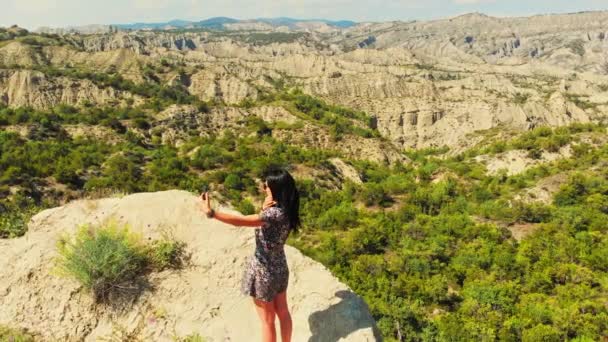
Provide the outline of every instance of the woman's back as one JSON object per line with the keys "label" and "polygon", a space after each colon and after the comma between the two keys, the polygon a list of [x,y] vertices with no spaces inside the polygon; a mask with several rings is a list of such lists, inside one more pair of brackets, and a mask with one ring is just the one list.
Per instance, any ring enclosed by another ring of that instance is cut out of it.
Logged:
{"label": "woman's back", "polygon": [[263,222],[261,227],[255,229],[256,243],[256,253],[270,254],[281,253],[283,252],[283,247],[289,234],[289,220],[287,214],[283,209],[276,206],[272,206],[265,209],[260,213],[260,217]]}
{"label": "woman's back", "polygon": [[289,271],[284,250],[284,245],[289,233],[289,220],[284,210],[278,207],[274,206],[265,209],[260,213],[260,217],[263,223],[261,227],[255,229],[256,246],[254,254],[245,270],[242,281],[241,288],[244,294],[253,296],[264,301],[272,301],[275,295],[286,290],[289,278]]}

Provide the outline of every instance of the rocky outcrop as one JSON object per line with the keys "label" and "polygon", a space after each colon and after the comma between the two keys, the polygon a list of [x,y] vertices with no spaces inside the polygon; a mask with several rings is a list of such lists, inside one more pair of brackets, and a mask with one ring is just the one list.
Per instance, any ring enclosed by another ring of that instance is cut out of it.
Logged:
{"label": "rocky outcrop", "polygon": [[14,41],[8,43],[0,48],[0,66],[10,66],[15,65],[28,66],[37,65],[43,62],[44,59],[33,47]]}
{"label": "rocky outcrop", "polygon": [[331,39],[347,45],[359,44],[363,40],[373,36],[373,48],[404,47],[418,53],[455,62],[474,63],[486,62],[495,64],[516,65],[537,60],[571,68],[583,66],[589,70],[595,69],[593,63],[598,56],[598,49],[605,51],[606,27],[608,20],[608,11],[512,18],[498,18],[477,13],[473,13],[447,19],[427,21],[380,23],[354,26],[344,31],[344,35]]}
{"label": "rocky outcrop", "polygon": [[[140,193],[118,198],[73,201],[65,206],[43,211],[31,219],[28,233],[20,238],[0,241],[0,324],[26,328],[41,335],[46,340],[94,341],[106,338],[122,339],[126,336],[153,341],[173,341],[172,337],[198,333],[209,341],[257,341],[261,339],[258,319],[252,300],[239,292],[239,283],[247,258],[252,255],[254,246],[253,229],[229,226],[214,220],[206,219],[199,210],[197,197],[183,191],[167,191],[155,193]],[[56,243],[61,234],[73,233],[78,225],[99,223],[113,217],[121,223],[128,223],[146,239],[159,238],[163,232],[171,234],[176,239],[187,243],[187,250],[191,255],[191,265],[177,271],[171,270],[151,274],[148,279],[152,289],[144,291],[131,305],[118,309],[94,304],[88,293],[84,293],[77,281],[53,275],[52,260],[56,254]],[[336,280],[324,266],[304,256],[293,247],[285,246],[290,273],[288,299],[294,326],[294,341],[379,341],[374,322],[365,303],[345,285]]]}
{"label": "rocky outcrop", "polygon": [[548,163],[560,159],[565,159],[572,156],[572,149],[571,145],[566,145],[556,152],[543,151],[538,158],[533,158],[528,155],[527,151],[523,150],[510,150],[493,156],[483,155],[475,157],[475,160],[484,164],[485,164],[488,173],[494,175],[505,170],[507,175],[514,175],[522,173],[531,167],[544,163]]}
{"label": "rocky outcrop", "polygon": [[113,88],[100,88],[91,81],[87,80],[76,80],[63,77],[50,78],[41,72],[28,70],[19,70],[15,71],[5,70],[0,70],[0,101],[12,107],[28,106],[40,109],[47,109],[60,104],[81,105],[86,102],[100,105],[121,103],[128,99],[134,99],[135,104],[140,102],[138,98],[130,93],[117,90]]}
{"label": "rocky outcrop", "polygon": [[363,182],[360,175],[356,169],[352,166],[346,163],[340,158],[332,158],[328,160],[335,168],[339,175],[342,180],[347,180],[351,181],[356,184],[362,184]]}
{"label": "rocky outcrop", "polygon": [[555,194],[560,188],[564,184],[568,181],[568,175],[564,173],[560,173],[540,179],[534,187],[525,189],[518,194],[514,196],[514,200],[522,200],[526,202],[539,202],[548,205],[552,203]]}
{"label": "rocky outcrop", "polygon": [[258,107],[250,108],[250,112],[259,117],[265,121],[270,122],[283,122],[289,124],[293,124],[299,121],[298,118],[282,107],[274,106],[262,106]]}
{"label": "rocky outcrop", "polygon": [[[124,142],[124,138],[110,128],[104,126],[94,125],[77,124],[73,125],[62,125],[62,127],[69,136],[73,138],[83,138],[103,141],[109,144],[116,144]],[[8,132],[14,132],[23,137],[28,137],[35,133],[38,128],[36,124],[31,125],[14,125],[4,126],[2,129]]]}
{"label": "rocky outcrop", "polygon": [[256,100],[258,91],[253,86],[235,75],[225,72],[211,72],[208,70],[203,70],[191,76],[189,91],[193,94],[206,101],[213,100],[218,100],[223,101],[228,104],[237,104],[245,99]]}

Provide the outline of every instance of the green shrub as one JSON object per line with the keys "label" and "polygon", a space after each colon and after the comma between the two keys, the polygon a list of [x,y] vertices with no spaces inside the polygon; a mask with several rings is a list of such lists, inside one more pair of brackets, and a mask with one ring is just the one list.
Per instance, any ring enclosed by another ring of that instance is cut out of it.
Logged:
{"label": "green shrub", "polygon": [[532,328],[524,330],[523,335],[523,341],[538,342],[562,341],[563,337],[559,330],[551,326],[543,324],[540,324]]}
{"label": "green shrub", "polygon": [[539,148],[535,147],[530,149],[529,149],[527,153],[527,157],[533,159],[537,160],[542,158],[542,150]]}
{"label": "green shrub", "polygon": [[578,107],[584,110],[595,108],[598,105],[587,100],[582,98],[582,96],[572,94],[568,94],[567,93],[566,98],[573,103]]}
{"label": "green shrub", "polygon": [[365,203],[366,206],[378,205],[383,206],[390,206],[393,202],[391,198],[384,188],[381,184],[373,183],[367,183],[361,192],[360,195],[361,200]]}
{"label": "green shrub", "polygon": [[567,46],[570,50],[573,53],[577,55],[582,56],[585,54],[585,42],[581,39],[579,38],[568,43]]}
{"label": "green shrub", "polygon": [[13,238],[18,237],[24,235],[27,230],[27,216],[21,213],[12,211],[0,215],[0,238]]}
{"label": "green shrub", "polygon": [[357,224],[358,210],[349,202],[344,202],[333,207],[329,208],[324,212],[321,215],[316,221],[316,226],[320,229],[328,230],[329,229],[335,229],[344,230]]}
{"label": "green shrub", "polygon": [[146,255],[149,262],[153,269],[160,271],[171,268],[172,269],[180,268],[184,265],[185,244],[186,243],[165,238],[164,239],[155,241],[147,247],[147,251]]}
{"label": "green shrub", "polygon": [[136,118],[135,120],[134,118],[134,123],[137,128],[144,130],[150,129],[151,125],[150,124],[146,119],[142,118]]}
{"label": "green shrub", "polygon": [[66,236],[62,237],[57,244],[59,256],[56,262],[60,274],[73,277],[94,294],[96,300],[104,299],[112,290],[128,289],[132,288],[131,283],[145,270],[146,262],[146,253],[141,236],[129,232],[128,226],[119,227],[116,223],[112,222],[104,226],[98,227],[91,227],[87,225],[80,226],[73,240]]}
{"label": "green shrub", "polygon": [[552,215],[552,211],[551,207],[543,204],[537,203],[526,203],[519,201],[513,205],[515,211],[515,215],[517,216],[519,221],[531,223],[537,223],[546,222],[550,219]]}
{"label": "green shrub", "polygon": [[249,200],[245,199],[244,199],[240,201],[239,201],[236,206],[236,210],[245,215],[249,215],[255,213],[255,208],[253,204]]}
{"label": "green shrub", "polygon": [[242,190],[244,186],[242,180],[242,179],[239,175],[232,173],[231,172],[224,180],[224,186],[230,189],[238,190]]}
{"label": "green shrub", "polygon": [[92,227],[88,225],[83,225],[79,227],[73,239],[66,235],[61,238],[57,244],[59,255],[55,260],[56,270],[59,275],[75,278],[88,290],[92,292],[96,301],[104,301],[111,298],[113,294],[124,294],[134,293],[138,290],[137,281],[144,273],[153,270],[162,270],[170,267],[175,268],[182,266],[184,247],[183,243],[166,239],[155,241],[148,245],[144,244],[141,235],[131,232],[128,225],[119,226],[116,222],[112,221],[104,225]]}
{"label": "green shrub", "polygon": [[5,341],[10,342],[31,342],[35,341],[35,337],[26,330],[22,329],[18,329],[7,327],[9,326],[0,325],[0,341],[5,342]]}
{"label": "green shrub", "polygon": [[173,337],[173,341],[178,342],[204,342],[207,340],[198,333],[194,333],[183,337],[179,337],[175,336]]}
{"label": "green shrub", "polygon": [[207,170],[215,168],[227,162],[231,161],[230,156],[220,147],[213,145],[203,145],[195,152],[191,159],[193,166],[203,170]]}
{"label": "green shrub", "polygon": [[517,104],[525,104],[528,100],[530,96],[529,94],[523,93],[519,93],[519,92],[514,95],[513,102]]}

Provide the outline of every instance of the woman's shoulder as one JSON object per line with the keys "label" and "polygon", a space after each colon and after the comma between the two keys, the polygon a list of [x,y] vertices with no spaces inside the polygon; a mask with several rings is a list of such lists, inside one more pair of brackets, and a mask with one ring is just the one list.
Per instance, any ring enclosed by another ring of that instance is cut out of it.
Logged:
{"label": "woman's shoulder", "polygon": [[261,215],[262,219],[278,219],[285,215],[285,213],[284,209],[278,206],[274,205],[264,209],[261,211]]}
{"label": "woman's shoulder", "polygon": [[275,205],[270,206],[262,210],[262,212],[266,212],[271,213],[280,214],[284,213],[284,209],[280,207],[275,204]]}

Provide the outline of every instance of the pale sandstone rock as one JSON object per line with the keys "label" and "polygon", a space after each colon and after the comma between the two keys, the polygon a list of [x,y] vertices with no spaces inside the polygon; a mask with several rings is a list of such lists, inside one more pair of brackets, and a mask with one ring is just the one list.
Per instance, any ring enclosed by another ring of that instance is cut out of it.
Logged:
{"label": "pale sandstone rock", "polygon": [[[183,336],[197,332],[211,341],[261,341],[259,322],[251,299],[239,293],[240,280],[247,258],[254,253],[254,229],[232,227],[215,220],[206,219],[200,211],[197,197],[184,191],[166,191],[154,193],[140,193],[122,197],[97,200],[77,200],[64,206],[43,211],[32,218],[28,233],[20,238],[0,241],[0,324],[26,328],[41,333],[44,339],[79,341],[94,341],[106,337],[122,328],[126,334],[136,331],[139,338],[157,341],[172,341],[172,336]],[[112,217],[123,223],[128,223],[145,238],[159,238],[162,231],[169,232],[176,239],[186,242],[188,251],[192,253],[191,265],[180,271],[170,270],[151,274],[149,280],[155,289],[143,292],[133,305],[117,311],[94,305],[89,294],[80,291],[81,287],[76,281],[52,275],[52,260],[56,253],[55,243],[61,234],[74,232],[78,225],[98,223]],[[292,246],[285,246],[290,273],[288,299],[294,325],[294,341],[380,341],[373,320],[364,302],[345,285],[336,280],[324,266],[304,256]]]}
{"label": "pale sandstone rock", "polygon": [[519,174],[525,171],[529,168],[540,164],[554,161],[560,159],[570,158],[572,155],[572,148],[569,144],[561,148],[558,152],[553,152],[543,151],[541,157],[538,159],[529,158],[525,150],[510,150],[493,156],[483,155],[475,157],[476,161],[484,163],[488,173],[493,175],[498,173],[502,170],[506,171],[507,175],[514,175]]}
{"label": "pale sandstone rock", "polygon": [[111,88],[99,88],[92,82],[88,80],[76,80],[63,77],[51,78],[40,72],[28,70],[12,71],[0,70],[0,99],[10,106],[16,107],[21,106],[29,106],[40,109],[47,109],[59,104],[80,105],[87,101],[92,103],[101,105],[113,103],[123,103],[128,99],[133,99],[135,104],[140,103],[141,99],[137,96]]}
{"label": "pale sandstone rock", "polygon": [[328,160],[336,169],[339,173],[342,178],[349,180],[357,184],[363,184],[362,180],[359,174],[356,169],[352,166],[346,163],[340,158],[332,158]]}

